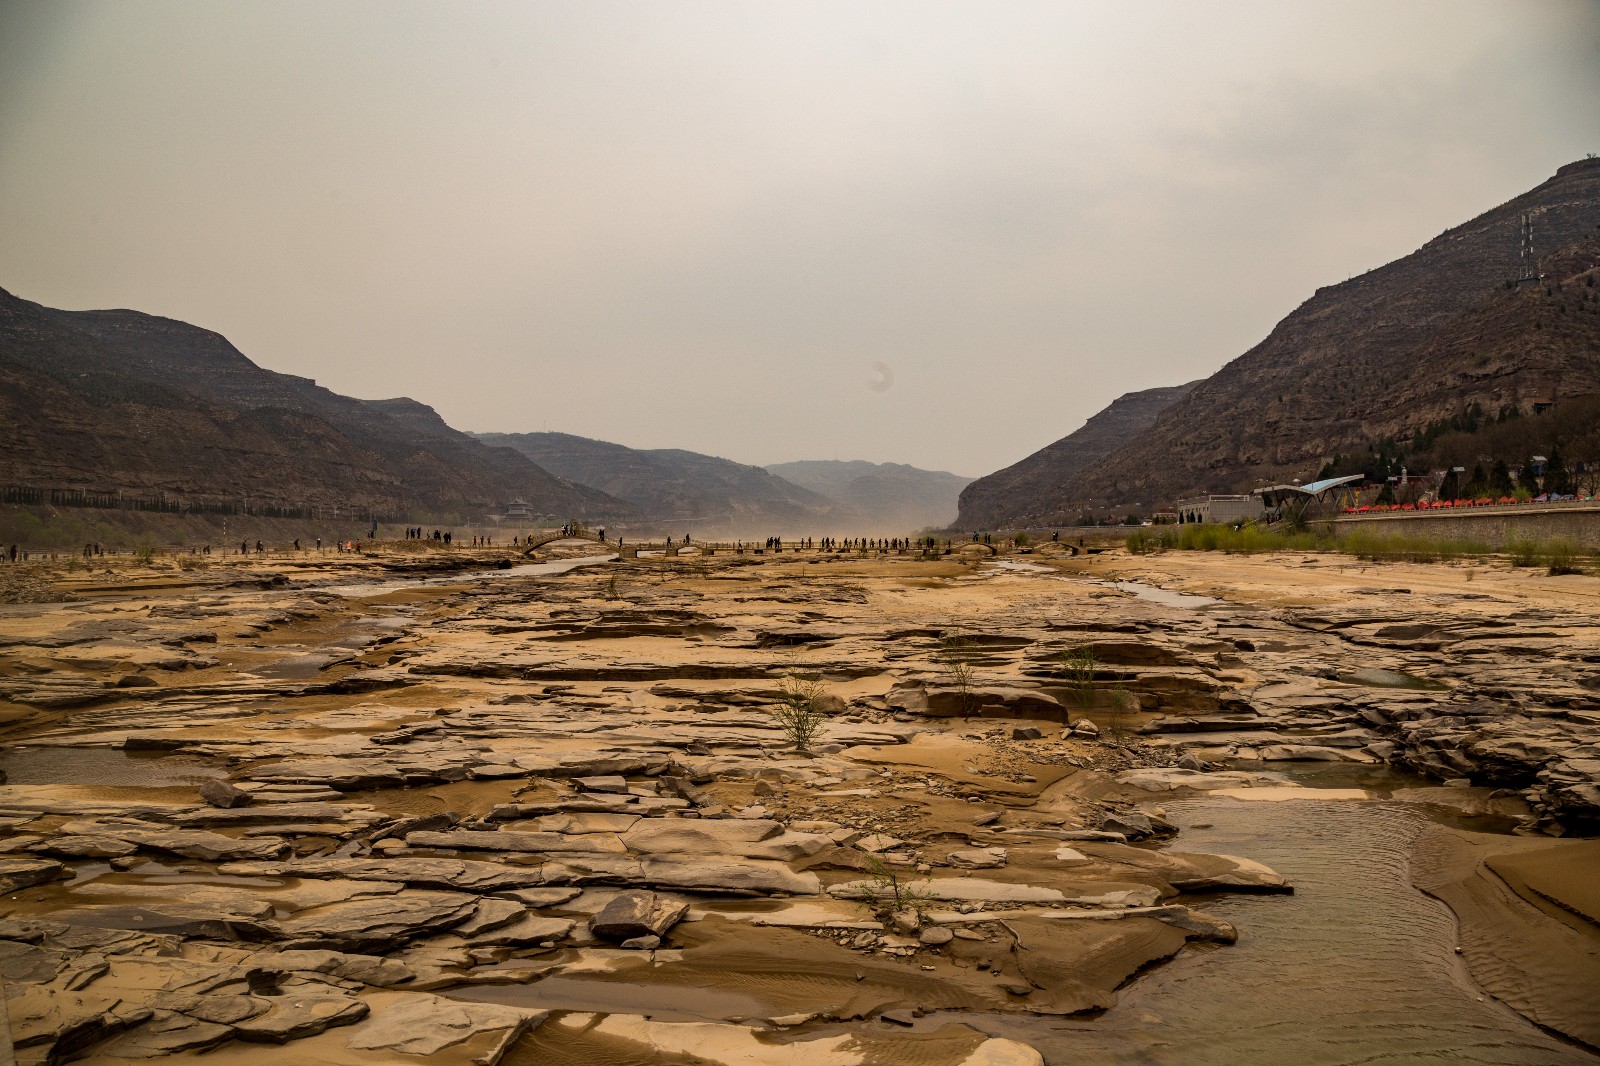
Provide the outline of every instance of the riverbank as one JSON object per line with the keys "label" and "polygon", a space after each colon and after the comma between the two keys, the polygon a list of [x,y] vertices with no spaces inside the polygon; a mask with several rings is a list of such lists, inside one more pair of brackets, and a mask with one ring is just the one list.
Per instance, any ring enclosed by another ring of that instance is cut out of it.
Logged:
{"label": "riverbank", "polygon": [[[729,556],[407,577],[402,556],[266,562],[230,583],[177,587],[131,571],[91,593],[74,573],[76,601],[17,605],[0,613],[8,733],[0,800],[7,856],[11,1018],[33,1049],[93,1036],[95,1062],[157,1054],[254,1063],[269,1032],[292,1039],[299,1061],[390,1062],[430,1046],[428,1061],[589,1059],[859,1062],[866,1056],[978,1063],[1068,1061],[1073,1032],[1124,1040],[1129,1006],[1170,972],[1199,973],[1252,942],[1252,915],[1321,913],[1279,861],[1309,838],[1217,837],[1195,805],[1234,803],[1258,823],[1344,801],[1364,810],[1368,790],[1319,778],[1319,765],[1360,773],[1381,764],[1345,720],[1378,709],[1391,718],[1458,699],[1459,678],[1415,690],[1337,679],[1363,670],[1416,671],[1409,653],[1369,653],[1247,602],[1220,578],[1203,605],[1109,582],[1162,579],[1114,556],[1017,568],[979,560],[813,555]],[[785,678],[811,680],[824,727],[809,753],[797,752],[770,712],[798,690]],[[1549,819],[1521,795],[1429,788],[1480,803],[1503,826]],[[1575,1049],[1513,1025],[1498,1039],[1533,1056],[1490,1061],[1559,1062]],[[231,998],[226,1017],[175,995],[200,990]],[[1449,1033],[1418,1031],[1416,1045],[1455,1046]],[[1302,761],[1309,748],[1344,753],[1337,764]],[[107,963],[71,967],[67,943]]]}

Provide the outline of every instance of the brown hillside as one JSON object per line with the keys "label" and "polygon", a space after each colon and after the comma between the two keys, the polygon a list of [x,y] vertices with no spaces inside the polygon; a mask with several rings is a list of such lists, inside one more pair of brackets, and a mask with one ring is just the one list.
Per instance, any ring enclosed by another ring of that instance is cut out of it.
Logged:
{"label": "brown hillside", "polygon": [[603,518],[629,513],[629,507],[601,493],[556,477],[509,448],[492,448],[446,426],[430,408],[409,399],[369,402],[336,394],[308,380],[258,367],[218,334],[188,324],[129,311],[70,312],[45,308],[0,291],[0,485],[143,493],[163,492],[197,502],[227,501],[397,516],[456,515],[465,518],[497,513],[518,496],[547,514]]}
{"label": "brown hillside", "polygon": [[[1409,256],[1317,293],[1276,326],[1264,341],[1202,382],[1126,446],[1065,481],[1053,496],[1003,495],[992,510],[997,524],[1033,514],[1073,515],[1090,508],[1152,508],[1194,492],[1246,490],[1259,482],[1312,476],[1332,454],[1358,452],[1383,437],[1401,438],[1471,402],[1490,410],[1539,398],[1557,399],[1600,389],[1600,357],[1594,299],[1579,300],[1572,286],[1587,286],[1585,273],[1595,261],[1600,213],[1600,159],[1571,163],[1539,187],[1437,237]],[[1539,286],[1506,290],[1505,282],[1519,275],[1520,218],[1526,213],[1534,218],[1535,245],[1550,276]]]}

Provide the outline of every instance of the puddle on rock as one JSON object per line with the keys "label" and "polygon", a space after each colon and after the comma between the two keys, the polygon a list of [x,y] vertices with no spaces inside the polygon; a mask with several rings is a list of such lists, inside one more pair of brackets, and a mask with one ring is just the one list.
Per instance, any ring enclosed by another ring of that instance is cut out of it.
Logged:
{"label": "puddle on rock", "polygon": [[1436,681],[1397,671],[1375,668],[1361,668],[1339,674],[1337,680],[1347,684],[1378,687],[1424,690],[1438,690],[1448,687]]}
{"label": "puddle on rock", "polygon": [[10,785],[42,785],[61,784],[112,787],[163,788],[199,784],[209,779],[227,777],[224,766],[190,756],[125,752],[120,749],[91,747],[23,746],[0,752],[0,769]]}
{"label": "puddle on rock", "polygon": [[772,1013],[770,1006],[751,996],[701,986],[660,983],[610,981],[553,975],[528,984],[484,986],[452,989],[445,993],[453,998],[556,1011],[577,1011],[603,1013],[642,1014],[659,1021],[725,1021],[737,1018],[759,1018]]}

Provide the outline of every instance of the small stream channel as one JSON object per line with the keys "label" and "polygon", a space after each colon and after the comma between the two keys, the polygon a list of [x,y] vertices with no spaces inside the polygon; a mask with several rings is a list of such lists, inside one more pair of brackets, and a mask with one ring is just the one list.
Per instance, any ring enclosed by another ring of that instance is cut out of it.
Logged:
{"label": "small stream channel", "polygon": [[[1268,864],[1297,885],[1293,896],[1220,895],[1202,903],[1203,909],[1233,922],[1241,932],[1237,945],[1187,953],[1136,980],[1112,1010],[1092,1019],[1047,1019],[1013,1015],[955,1016],[987,1032],[1032,1043],[1052,1066],[1107,1064],[1194,1066],[1291,1063],[1295,1066],[1375,1066],[1379,1064],[1573,1064],[1600,1062],[1597,1057],[1539,1029],[1480,991],[1455,952],[1455,921],[1448,908],[1412,887],[1409,877],[1411,844],[1432,818],[1483,831],[1491,826],[1465,823],[1438,808],[1381,799],[1255,802],[1203,796],[1165,803],[1169,818],[1182,828],[1175,849],[1242,855]],[[1394,789],[1430,783],[1388,770],[1364,769],[1342,781],[1329,767],[1315,767],[1299,784]]]}

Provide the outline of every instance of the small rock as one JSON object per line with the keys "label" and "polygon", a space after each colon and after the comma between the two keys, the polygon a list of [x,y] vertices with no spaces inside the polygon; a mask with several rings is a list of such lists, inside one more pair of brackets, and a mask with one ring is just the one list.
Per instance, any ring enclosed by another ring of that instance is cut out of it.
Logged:
{"label": "small rock", "polygon": [[923,945],[935,947],[950,943],[954,938],[954,934],[950,929],[940,926],[930,926],[920,931],[919,940]]}
{"label": "small rock", "polygon": [[880,1014],[881,1020],[893,1024],[908,1027],[915,1025],[915,1016],[912,1011],[905,1009],[894,1009],[885,1011]]}
{"label": "small rock", "polygon": [[1014,727],[1012,731],[1012,740],[1032,740],[1041,739],[1043,735],[1039,728],[1030,726],[1028,727]]}
{"label": "small rock", "polygon": [[1025,996],[1030,995],[1033,990],[1032,986],[1019,982],[1009,982],[1001,984],[1001,988],[1009,994],[1017,996]]}
{"label": "small rock", "polygon": [[1193,771],[1204,771],[1205,767],[1204,763],[1196,756],[1192,753],[1185,753],[1178,761],[1176,765],[1180,768]]}
{"label": "small rock", "polygon": [[572,778],[573,783],[580,791],[619,794],[627,793],[628,787],[626,779],[618,775],[607,775],[603,776]]}
{"label": "small rock", "polygon": [[590,920],[590,930],[599,938],[622,941],[646,937],[660,937],[682,918],[688,909],[688,903],[645,890],[636,890],[619,894]]}
{"label": "small rock", "polygon": [[661,946],[662,942],[660,936],[649,935],[630,938],[621,942],[620,948],[634,950],[655,950]]}
{"label": "small rock", "polygon": [[995,811],[986,813],[978,816],[973,819],[972,824],[976,826],[987,826],[995,823],[1002,817],[1002,812]]}
{"label": "small rock", "polygon": [[201,799],[211,806],[221,808],[235,808],[250,805],[253,800],[251,794],[221,779],[210,779],[203,783],[198,790]]}

